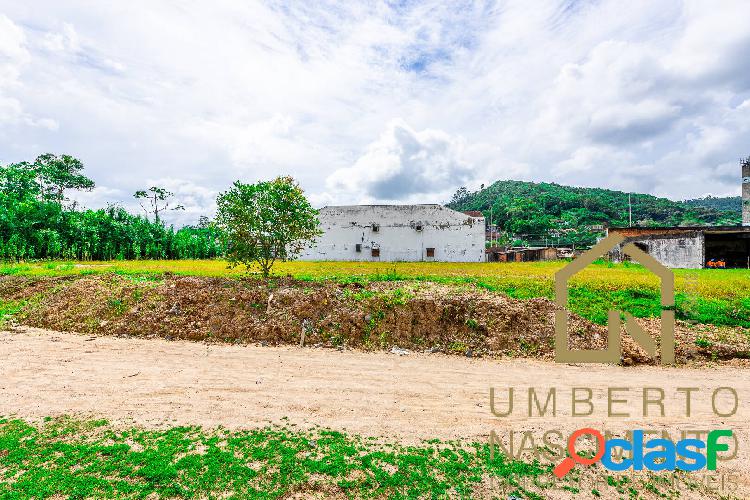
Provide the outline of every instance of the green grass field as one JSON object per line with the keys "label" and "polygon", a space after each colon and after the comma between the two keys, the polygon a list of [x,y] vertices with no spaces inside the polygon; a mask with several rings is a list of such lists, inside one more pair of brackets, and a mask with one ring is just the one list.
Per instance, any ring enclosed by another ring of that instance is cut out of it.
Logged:
{"label": "green grass field", "polygon": [[247,498],[264,499],[283,498],[298,494],[320,498],[341,495],[351,498],[474,498],[479,487],[484,497],[540,499],[546,497],[546,488],[594,496],[639,498],[639,492],[647,491],[657,497],[674,497],[677,493],[671,482],[656,478],[635,479],[606,477],[600,467],[589,472],[601,475],[602,491],[592,490],[577,468],[561,482],[551,482],[551,466],[514,460],[497,453],[490,457],[489,444],[429,441],[413,446],[405,446],[320,428],[310,431],[301,430],[292,425],[233,431],[222,429],[205,430],[199,427],[179,427],[157,430],[114,427],[102,420],[78,420],[62,417],[35,424],[16,419],[0,419],[0,499],[48,498],[62,495],[66,498]]}
{"label": "green grass field", "polygon": [[[410,447],[376,442],[330,430],[302,431],[287,427],[269,427],[247,431],[205,430],[195,427],[178,427],[166,430],[113,429],[104,421],[83,421],[61,418],[35,426],[20,420],[0,420],[0,498],[45,498],[63,493],[69,498],[145,498],[157,495],[161,498],[277,498],[300,492],[321,493],[336,491],[360,498],[470,497],[473,486],[489,474],[507,486],[523,476],[537,476],[549,472],[550,468],[508,459],[499,454],[489,460],[488,444],[463,447],[455,443],[432,442]],[[516,494],[539,499],[521,487]]]}
{"label": "green grass field", "polygon": [[[554,297],[554,274],[567,263],[562,261],[522,263],[449,263],[295,262],[278,263],[274,270],[275,276],[290,276],[302,280],[329,280],[339,282],[398,281],[429,281],[451,284],[477,286],[516,298]],[[659,280],[640,265],[628,263],[618,264],[598,262],[576,275],[570,284],[570,310],[600,324],[606,323],[608,309],[615,308],[630,312],[638,317],[654,317],[660,315]],[[709,324],[750,327],[750,270],[674,270],[676,278],[676,310],[679,319]],[[43,276],[85,275],[111,272],[131,275],[172,273],[186,275],[228,277],[239,277],[248,274],[243,267],[229,269],[223,260],[196,260],[162,261],[145,260],[141,261],[80,262],[47,262],[0,265],[0,275]]]}

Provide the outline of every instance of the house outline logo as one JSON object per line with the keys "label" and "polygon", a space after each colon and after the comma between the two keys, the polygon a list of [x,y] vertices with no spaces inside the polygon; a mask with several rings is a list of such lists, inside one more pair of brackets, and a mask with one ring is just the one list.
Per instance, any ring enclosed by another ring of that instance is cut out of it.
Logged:
{"label": "house outline logo", "polygon": [[[620,319],[621,311],[609,309],[608,320],[607,350],[592,349],[571,350],[568,345],[568,282],[570,278],[585,268],[610,250],[624,241],[625,237],[619,234],[611,234],[555,274],[555,361],[559,363],[619,363],[621,358],[621,339],[622,329]],[[660,361],[661,365],[674,363],[674,328],[675,324],[674,275],[671,271],[632,243],[628,243],[623,248],[624,253],[637,261],[661,279],[661,325],[660,346],[661,354]],[[653,338],[637,323],[632,315],[625,312],[625,330],[651,357],[656,358],[657,345]]]}

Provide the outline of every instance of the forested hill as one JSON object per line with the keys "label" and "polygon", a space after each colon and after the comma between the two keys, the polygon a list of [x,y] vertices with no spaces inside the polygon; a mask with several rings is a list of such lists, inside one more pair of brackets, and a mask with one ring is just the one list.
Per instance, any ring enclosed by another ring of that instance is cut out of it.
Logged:
{"label": "forested hill", "polygon": [[[580,188],[548,183],[539,183],[507,180],[496,182],[490,186],[472,193],[464,188],[458,190],[448,206],[459,211],[480,210],[489,218],[491,208],[493,219],[504,232],[519,236],[523,240],[541,240],[547,237],[559,237],[566,243],[590,244],[595,238],[596,228],[589,228],[596,225],[628,226],[628,193],[598,188]],[[701,205],[699,200],[679,202],[644,194],[631,194],[633,225],[646,226],[707,225],[740,224],[740,210],[728,211]]]}
{"label": "forested hill", "polygon": [[711,208],[722,211],[729,211],[737,213],[741,212],[741,196],[727,197],[718,197],[709,196],[702,198],[685,200],[684,203],[690,206]]}

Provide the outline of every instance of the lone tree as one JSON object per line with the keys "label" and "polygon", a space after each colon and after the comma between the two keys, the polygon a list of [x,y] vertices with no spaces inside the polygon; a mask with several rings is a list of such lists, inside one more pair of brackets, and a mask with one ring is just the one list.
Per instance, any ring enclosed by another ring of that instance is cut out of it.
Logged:
{"label": "lone tree", "polygon": [[[160,187],[153,186],[147,190],[139,190],[133,195],[136,199],[148,201],[150,207],[145,206],[142,201],[140,202],[142,209],[146,212],[147,216],[153,213],[155,221],[158,224],[160,220],[159,214],[164,211],[168,210],[174,196],[174,193]],[[170,210],[184,210],[184,206],[180,205],[177,205]]]}
{"label": "lone tree", "polygon": [[217,212],[216,223],[222,231],[226,244],[226,256],[231,268],[243,263],[249,270],[253,264],[258,264],[264,277],[268,277],[272,267],[277,260],[292,260],[318,236],[323,233],[318,229],[317,211],[312,207],[299,186],[292,177],[278,177],[271,181],[259,182],[251,185],[236,181],[228,191],[220,194],[217,199]]}

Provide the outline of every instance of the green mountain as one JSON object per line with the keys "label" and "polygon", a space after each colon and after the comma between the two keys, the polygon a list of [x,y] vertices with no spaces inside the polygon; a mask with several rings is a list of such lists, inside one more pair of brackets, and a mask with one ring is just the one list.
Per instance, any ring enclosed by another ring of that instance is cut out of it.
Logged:
{"label": "green mountain", "polygon": [[[629,222],[629,194],[624,192],[597,188],[584,188],[565,186],[552,183],[539,183],[507,180],[496,182],[490,186],[473,193],[461,187],[446,206],[460,211],[479,210],[489,219],[491,213],[493,222],[506,234],[501,244],[516,241],[533,244],[545,242],[563,245],[591,245],[602,232],[599,226],[627,226]],[[703,225],[740,225],[740,210],[723,210],[693,202],[678,202],[645,194],[630,194],[633,225],[649,227]]]}

